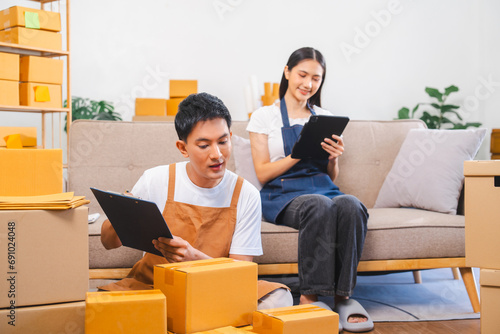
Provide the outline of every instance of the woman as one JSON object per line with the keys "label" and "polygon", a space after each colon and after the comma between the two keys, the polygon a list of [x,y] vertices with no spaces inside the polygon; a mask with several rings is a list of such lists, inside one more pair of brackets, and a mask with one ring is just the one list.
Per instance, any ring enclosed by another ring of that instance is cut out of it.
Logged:
{"label": "woman", "polygon": [[368,212],[364,205],[354,196],[344,195],[334,183],[339,173],[339,159],[344,151],[343,137],[333,135],[320,144],[329,155],[327,160],[295,159],[291,158],[291,150],[303,126],[311,115],[332,115],[321,107],[321,92],[326,73],[326,67],[324,59],[320,52],[312,48],[301,48],[292,53],[284,69],[280,87],[280,104],[262,107],[253,113],[247,128],[249,132],[253,159],[257,177],[264,186],[261,191],[263,215],[266,220],[276,224],[289,226],[299,230],[298,260],[300,289],[300,304],[317,303],[319,295],[335,296],[335,308],[345,329],[352,331],[364,331],[373,329],[373,323],[366,312],[360,304],[349,298],[356,283],[357,266],[360,259],[367,229]]}

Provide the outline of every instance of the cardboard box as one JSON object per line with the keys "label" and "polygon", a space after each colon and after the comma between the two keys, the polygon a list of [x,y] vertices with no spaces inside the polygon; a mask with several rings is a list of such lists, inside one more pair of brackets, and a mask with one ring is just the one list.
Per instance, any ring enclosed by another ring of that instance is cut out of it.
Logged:
{"label": "cardboard box", "polygon": [[154,122],[172,122],[175,120],[175,116],[138,116],[136,115],[132,117],[132,121],[149,122],[153,121]]}
{"label": "cardboard box", "polygon": [[45,195],[59,193],[63,192],[62,149],[0,149],[0,196],[28,196]]}
{"label": "cardboard box", "polygon": [[172,98],[166,101],[167,111],[167,115],[170,116],[175,116],[177,113],[179,104],[186,98]]}
{"label": "cardboard box", "polygon": [[257,263],[245,261],[238,261],[228,258],[216,258],[214,259],[159,265],[154,267],[154,287],[161,290],[166,296],[168,303],[167,316],[168,330],[177,333],[193,333],[228,326],[243,326],[251,323],[252,312],[257,309]]}
{"label": "cardboard box", "polygon": [[480,281],[481,289],[480,287],[481,303],[481,334],[494,334],[498,333],[500,326],[500,319],[499,315],[500,305],[500,270],[486,269],[481,269],[480,274]]}
{"label": "cardboard box", "polygon": [[37,147],[37,127],[12,127],[0,126],[0,147],[5,147],[6,145],[4,138],[9,135],[20,134],[21,138],[22,145],[25,147]]}
{"label": "cardboard box", "polygon": [[42,49],[61,51],[62,49],[62,36],[60,33],[48,31],[18,27],[13,27],[15,28],[10,28],[0,31],[0,42],[10,43]]}
{"label": "cardboard box", "polygon": [[16,307],[78,301],[83,301],[88,287],[89,268],[88,263],[88,207],[82,206],[74,209],[64,210],[0,210],[0,258],[4,259],[0,264],[2,276],[0,283],[0,308]]}
{"label": "cardboard box", "polygon": [[263,334],[301,334],[305,333],[324,334],[338,333],[339,317],[337,313],[324,309],[314,305],[297,305],[295,306],[287,307],[263,310],[256,311],[253,315],[253,332]]}
{"label": "cardboard box", "polygon": [[494,269],[500,269],[500,245],[499,241],[500,229],[500,161],[495,160],[491,161],[464,161],[465,188],[465,237],[466,265],[469,267],[474,267]]}
{"label": "cardboard box", "polygon": [[5,80],[0,80],[0,105],[14,106],[18,106],[20,105],[19,82],[15,81]]}
{"label": "cardboard box", "polygon": [[63,67],[64,63],[62,59],[57,59],[33,56],[25,56],[20,58],[20,72],[19,81],[29,82],[48,83],[52,84],[62,85],[63,81]]}
{"label": "cardboard box", "polygon": [[0,12],[0,30],[12,27],[32,27],[33,29],[37,29],[53,31],[61,31],[61,20],[60,13],[36,9],[18,6],[14,6]]}
{"label": "cardboard box", "polygon": [[176,98],[180,97],[184,98],[192,94],[196,94],[198,91],[198,84],[197,80],[170,80],[169,89],[169,97],[172,98]]}
{"label": "cardboard box", "polygon": [[492,160],[500,160],[500,154],[492,154],[491,157]]}
{"label": "cardboard box", "polygon": [[39,83],[29,82],[27,83],[20,83],[19,90],[20,104],[24,106],[30,106],[42,108],[62,108],[62,86],[44,83]]}
{"label": "cardboard box", "polygon": [[[21,334],[61,333],[84,334],[85,330],[85,302],[77,302],[36,306],[26,307],[22,307],[14,309],[0,309],[0,333]],[[8,324],[13,321],[14,325]]]}
{"label": "cardboard box", "polygon": [[19,81],[19,73],[20,69],[19,62],[19,55],[15,54],[5,53],[0,52],[0,80],[4,80]]}
{"label": "cardboard box", "polygon": [[200,332],[195,333],[197,334],[249,334],[252,332],[242,329],[231,326],[227,326],[225,327],[219,328],[211,330]]}
{"label": "cardboard box", "polygon": [[142,116],[166,116],[166,99],[148,98],[136,98],[135,107],[135,115]]}
{"label": "cardboard box", "polygon": [[167,325],[166,316],[167,308],[165,295],[160,290],[138,290],[134,291],[88,292],[86,298],[85,322],[86,334],[116,333],[127,334],[145,333],[152,334],[164,334],[167,330]]}
{"label": "cardboard box", "polygon": [[490,152],[495,154],[499,154],[500,152],[500,129],[492,129],[490,145]]}

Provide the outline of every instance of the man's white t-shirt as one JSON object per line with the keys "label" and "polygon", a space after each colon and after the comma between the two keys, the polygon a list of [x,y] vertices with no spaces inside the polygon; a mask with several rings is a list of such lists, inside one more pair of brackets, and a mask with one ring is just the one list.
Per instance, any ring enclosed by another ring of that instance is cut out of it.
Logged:
{"label": "man's white t-shirt", "polygon": [[[284,146],[281,129],[283,127],[283,123],[281,114],[280,107],[276,105],[271,105],[262,107],[253,112],[246,129],[249,132],[264,134],[268,135],[268,147],[270,155],[270,161],[274,162],[279,160],[285,158]],[[295,119],[289,118],[290,126],[299,125],[304,125],[309,119],[309,117]],[[332,115],[332,113],[324,109],[314,106],[313,109],[317,115]]]}
{"label": "man's white t-shirt", "polygon": [[[256,256],[262,255],[261,234],[261,205],[260,194],[255,187],[245,180],[241,190],[237,206],[237,220],[230,250],[230,254]],[[212,188],[202,188],[195,185],[188,177],[186,168],[187,162],[176,163],[176,173],[174,201],[199,206],[221,208],[230,206],[233,192],[238,176],[227,169],[223,178],[219,184]],[[131,191],[133,195],[155,203],[163,213],[168,194],[169,168],[167,164],[146,170]]]}

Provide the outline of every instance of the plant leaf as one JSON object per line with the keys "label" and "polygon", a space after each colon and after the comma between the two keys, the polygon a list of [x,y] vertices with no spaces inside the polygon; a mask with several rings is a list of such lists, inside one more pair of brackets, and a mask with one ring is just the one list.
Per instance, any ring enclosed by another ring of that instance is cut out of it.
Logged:
{"label": "plant leaf", "polygon": [[430,97],[434,97],[434,98],[438,99],[439,102],[443,102],[443,94],[438,91],[438,90],[434,88],[426,87],[425,90]]}
{"label": "plant leaf", "polygon": [[401,108],[398,112],[398,119],[407,119],[411,118],[409,116],[409,109],[405,107]]}
{"label": "plant leaf", "polygon": [[461,106],[453,105],[443,105],[441,106],[441,110],[444,114],[444,112],[447,112],[453,109],[459,109],[460,107]]}
{"label": "plant leaf", "polygon": [[457,86],[453,85],[450,86],[446,88],[445,87],[444,95],[447,96],[453,92],[455,92],[459,91],[459,88]]}

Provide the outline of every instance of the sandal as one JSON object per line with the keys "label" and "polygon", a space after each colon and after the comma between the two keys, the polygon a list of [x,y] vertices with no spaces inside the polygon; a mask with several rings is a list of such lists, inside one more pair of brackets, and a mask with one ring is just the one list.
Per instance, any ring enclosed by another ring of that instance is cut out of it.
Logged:
{"label": "sandal", "polygon": [[[344,330],[351,332],[363,332],[370,331],[375,327],[372,320],[367,312],[360,303],[353,299],[346,299],[339,302],[335,304],[334,311],[339,314],[339,321],[342,325]],[[366,317],[367,321],[358,323],[352,323],[348,322],[348,318],[354,315],[360,315]]]}

